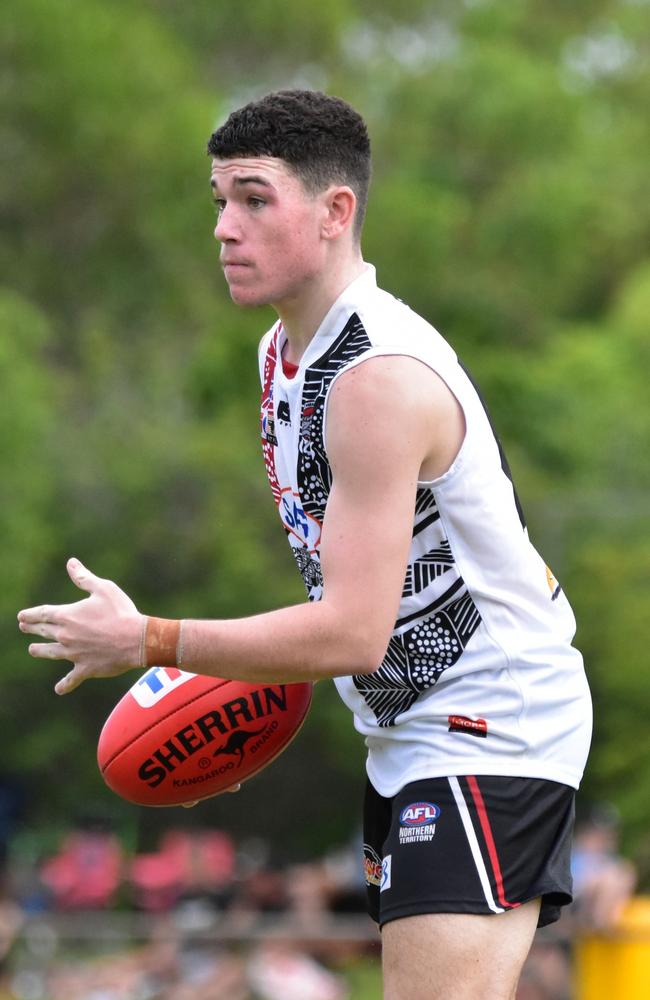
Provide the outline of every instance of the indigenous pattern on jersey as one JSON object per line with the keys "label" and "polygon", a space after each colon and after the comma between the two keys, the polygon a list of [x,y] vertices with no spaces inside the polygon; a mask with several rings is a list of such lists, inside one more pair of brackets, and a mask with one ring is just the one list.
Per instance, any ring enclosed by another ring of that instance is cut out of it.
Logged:
{"label": "indigenous pattern on jersey", "polygon": [[[392,726],[399,715],[408,709],[422,692],[433,686],[445,669],[457,661],[481,619],[455,564],[448,540],[443,536],[433,490],[420,488],[416,498],[412,551],[418,555],[408,564],[402,598],[414,598],[413,611],[397,620],[384,661],[373,674],[353,676],[354,684],[373,712],[379,726]],[[300,408],[300,428],[296,474],[301,508],[305,515],[322,525],[332,480],[323,437],[325,403],[330,384],[339,370],[372,346],[356,313],[325,353],[306,368]],[[278,361],[278,330],[266,357],[262,409],[262,438],[267,471],[276,502],[281,506],[284,494],[278,483],[275,458],[280,408],[274,413],[272,376]],[[322,591],[322,576],[316,554],[292,541],[292,551],[304,580],[310,600],[318,599]],[[297,514],[288,512],[295,522]]]}
{"label": "indigenous pattern on jersey", "polygon": [[[281,488],[276,467],[276,420],[274,402],[273,380],[279,360],[278,344],[281,328],[276,329],[265,358],[261,407],[262,446],[269,482],[289,539],[294,557],[305,584],[310,602],[321,598],[323,581],[317,547],[310,548],[309,538],[300,533],[300,526],[308,523],[322,526],[332,480],[330,467],[326,455],[323,434],[325,400],[332,380],[341,367],[370,347],[370,343],[357,316],[353,315],[338,337],[305,373],[303,390],[300,402],[297,462],[295,473],[298,497],[288,502],[286,489]],[[278,427],[282,423],[286,429],[291,429],[291,409],[287,400],[282,400],[278,410],[285,412],[284,422],[277,419]]]}
{"label": "indigenous pattern on jersey", "polygon": [[451,774],[494,774],[547,779],[578,787],[591,734],[591,706],[581,656],[571,644],[576,624],[563,591],[530,542],[505,459],[479,395],[450,345],[425,321],[392,296],[378,288],[370,266],[335,301],[293,372],[284,373],[281,354],[288,341],[280,323],[267,332],[260,346],[262,444],[271,490],[310,601],[319,601],[324,593],[319,544],[333,477],[326,450],[327,400],[336,380],[357,365],[379,356],[406,355],[429,367],[449,387],[462,410],[466,426],[464,442],[450,469],[435,481],[418,483],[414,504],[412,534],[397,618],[383,660],[373,672],[334,678],[339,694],[354,714],[356,728],[367,740],[369,777],[380,795],[391,796],[408,781]]}
{"label": "indigenous pattern on jersey", "polygon": [[305,373],[300,415],[301,419],[297,471],[299,489],[304,510],[322,523],[331,486],[332,477],[326,454],[323,434],[325,401],[331,382],[340,369],[371,346],[370,342],[358,317],[353,315],[339,336],[325,353],[307,368]]}
{"label": "indigenous pattern on jersey", "polygon": [[416,602],[414,611],[397,619],[383,663],[374,673],[354,676],[354,684],[374,713],[381,727],[393,725],[400,714],[408,710],[421,693],[434,685],[444,670],[457,662],[480,621],[480,616],[454,561],[449,542],[443,535],[433,489],[419,488],[417,492],[411,553],[423,550],[423,554],[409,562],[402,594],[403,602],[412,597]]}

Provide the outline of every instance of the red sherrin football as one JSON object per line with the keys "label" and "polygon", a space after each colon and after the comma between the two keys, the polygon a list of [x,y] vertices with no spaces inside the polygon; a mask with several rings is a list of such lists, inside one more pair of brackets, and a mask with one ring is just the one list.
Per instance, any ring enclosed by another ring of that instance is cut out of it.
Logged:
{"label": "red sherrin football", "polygon": [[280,684],[247,683],[193,674],[174,668],[154,667],[144,673],[118,703],[104,724],[98,742],[98,764],[106,784],[120,796],[138,805],[169,806],[206,798],[247,779],[268,765],[289,744],[301,727],[311,703],[312,687],[310,683]]}

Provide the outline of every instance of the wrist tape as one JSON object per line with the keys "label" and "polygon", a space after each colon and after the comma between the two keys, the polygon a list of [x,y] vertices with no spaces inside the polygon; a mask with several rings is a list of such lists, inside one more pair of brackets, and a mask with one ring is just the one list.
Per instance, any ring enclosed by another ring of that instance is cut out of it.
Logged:
{"label": "wrist tape", "polygon": [[164,666],[181,666],[183,655],[183,621],[143,616],[143,621],[140,652],[140,663],[141,667]]}

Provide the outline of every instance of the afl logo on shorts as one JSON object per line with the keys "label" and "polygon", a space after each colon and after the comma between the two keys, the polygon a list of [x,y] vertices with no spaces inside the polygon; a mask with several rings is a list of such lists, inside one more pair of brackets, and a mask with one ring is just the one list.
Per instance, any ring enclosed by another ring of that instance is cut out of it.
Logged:
{"label": "afl logo on shorts", "polygon": [[440,808],[435,804],[428,802],[416,802],[410,804],[403,809],[400,814],[400,825],[403,827],[415,828],[424,826],[435,822],[438,818],[440,814]]}

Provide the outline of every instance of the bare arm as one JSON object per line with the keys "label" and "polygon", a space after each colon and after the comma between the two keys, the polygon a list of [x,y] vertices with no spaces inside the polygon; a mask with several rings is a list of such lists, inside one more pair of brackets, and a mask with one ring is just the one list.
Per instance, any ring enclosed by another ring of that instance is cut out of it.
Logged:
{"label": "bare arm", "polygon": [[[373,671],[381,662],[397,615],[412,530],[416,484],[424,465],[428,475],[441,473],[450,464],[463,438],[462,416],[453,396],[441,380],[421,363],[406,357],[372,358],[340,377],[332,388],[328,414],[327,449],[334,479],[322,532],[321,559],[324,582],[323,599],[239,620],[185,621],[182,666],[191,671],[252,681],[293,682]],[[115,675],[140,664],[139,648],[142,618],[127,597],[115,585],[73,565],[71,578],[90,590],[91,597],[72,605],[31,609],[19,615],[22,630],[55,641],[30,645],[32,655],[74,661],[74,668],[57,686],[58,693],[67,693],[88,677]]]}

